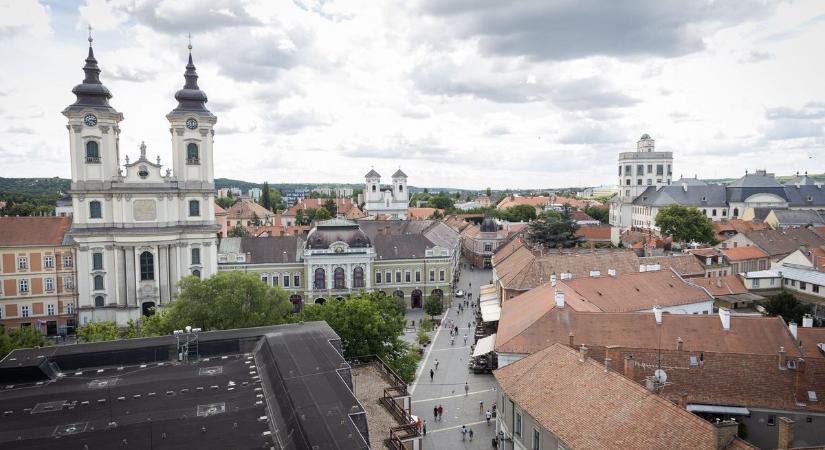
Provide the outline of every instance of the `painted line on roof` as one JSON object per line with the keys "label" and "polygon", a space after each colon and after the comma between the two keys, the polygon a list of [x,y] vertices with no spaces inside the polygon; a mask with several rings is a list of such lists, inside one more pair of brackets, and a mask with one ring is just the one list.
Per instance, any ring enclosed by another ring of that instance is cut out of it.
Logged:
{"label": "painted line on roof", "polygon": [[472,395],[494,391],[496,390],[491,388],[492,389],[488,389],[470,392],[466,395],[464,394],[459,394],[427,399],[415,400],[410,403],[414,403],[413,404],[440,400],[452,398],[464,397],[468,395]]}
{"label": "painted line on roof", "polygon": [[[444,431],[459,429],[463,426],[469,426],[481,424],[486,422],[486,420],[482,421],[480,421],[469,423],[464,424],[451,427],[441,428],[433,430],[428,430],[428,434],[433,433]],[[493,423],[491,420],[491,425],[493,425]]]}
{"label": "painted line on roof", "polygon": [[[413,382],[409,389],[409,394],[412,398],[412,396],[424,371],[424,368],[427,367],[430,354],[432,351],[433,346],[429,346],[426,352],[423,360],[420,364]],[[444,327],[438,326],[435,334],[432,340],[433,343],[437,341],[439,334]],[[445,317],[449,314],[450,308],[446,309],[444,317]]]}

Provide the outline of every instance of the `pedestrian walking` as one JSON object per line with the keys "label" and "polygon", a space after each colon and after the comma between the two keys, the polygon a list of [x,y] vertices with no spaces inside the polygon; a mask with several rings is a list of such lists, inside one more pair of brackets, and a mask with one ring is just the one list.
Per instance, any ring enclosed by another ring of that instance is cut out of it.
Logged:
{"label": "pedestrian walking", "polygon": [[479,413],[482,414],[484,413],[484,403],[485,402],[481,401],[479,403]]}
{"label": "pedestrian walking", "polygon": [[474,434],[472,428],[469,428],[468,431],[469,436],[469,440],[471,441],[473,440],[473,436]]}
{"label": "pedestrian walking", "polygon": [[464,343],[466,346],[468,338],[468,337],[466,333],[464,335]]}
{"label": "pedestrian walking", "polygon": [[485,416],[488,427],[490,425],[491,415],[491,414],[490,410],[487,410]]}
{"label": "pedestrian walking", "polygon": [[438,418],[438,407],[434,406],[434,411],[433,409],[435,419],[437,420]]}
{"label": "pedestrian walking", "polygon": [[464,388],[465,392],[465,396],[467,396],[469,391],[469,387],[468,382],[465,382]]}
{"label": "pedestrian walking", "polygon": [[431,382],[432,382],[434,377],[434,372],[432,368],[430,371]]}
{"label": "pedestrian walking", "polygon": [[442,405],[438,405],[438,414],[439,422],[443,417],[443,409]]}
{"label": "pedestrian walking", "polygon": [[424,419],[422,427],[423,435],[426,436],[427,432],[427,423]]}
{"label": "pedestrian walking", "polygon": [[439,363],[438,359],[435,359],[434,366],[435,364],[435,369],[437,372]]}
{"label": "pedestrian walking", "polygon": [[462,437],[462,441],[465,441],[467,432],[467,429],[465,425],[462,425],[460,432],[461,432]]}

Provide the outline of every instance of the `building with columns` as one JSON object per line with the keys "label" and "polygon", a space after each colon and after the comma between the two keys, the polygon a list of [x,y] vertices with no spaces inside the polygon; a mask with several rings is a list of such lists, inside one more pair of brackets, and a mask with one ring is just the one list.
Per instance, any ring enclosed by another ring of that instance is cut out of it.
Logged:
{"label": "building with columns", "polygon": [[62,111],[68,122],[73,210],[73,223],[68,235],[77,246],[77,264],[78,320],[81,325],[90,321],[110,320],[123,325],[173,301],[178,282],[185,276],[209,277],[217,271],[216,225],[214,206],[215,190],[213,172],[213,127],[217,119],[206,107],[207,97],[197,84],[198,76],[190,53],[184,76],[185,84],[175,95],[178,104],[167,116],[173,152],[172,167],[164,170],[159,157],[154,162],[148,158],[146,145],[140,145],[140,156],[132,162],[121,154],[119,139],[123,114],[110,105],[111,92],[100,82],[100,70],[89,38],[90,46],[84,69],[85,79],[72,90],[77,100]]}
{"label": "building with columns", "polygon": [[397,219],[406,219],[409,200],[409,196],[407,182],[407,175],[399,168],[392,176],[392,185],[388,186],[381,186],[381,175],[372,168],[365,176],[364,200],[365,204],[364,208],[369,216],[385,215]]}

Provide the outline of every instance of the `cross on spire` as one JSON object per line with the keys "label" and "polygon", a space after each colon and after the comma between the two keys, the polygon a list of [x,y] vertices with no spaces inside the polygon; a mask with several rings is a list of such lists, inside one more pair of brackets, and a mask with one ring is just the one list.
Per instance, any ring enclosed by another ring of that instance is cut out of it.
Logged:
{"label": "cross on spire", "polygon": [[92,35],[92,27],[89,23],[88,28],[88,39],[89,45],[91,48],[93,40]]}
{"label": "cross on spire", "polygon": [[192,46],[192,42],[191,37],[192,37],[191,33],[188,33],[188,48],[191,55]]}

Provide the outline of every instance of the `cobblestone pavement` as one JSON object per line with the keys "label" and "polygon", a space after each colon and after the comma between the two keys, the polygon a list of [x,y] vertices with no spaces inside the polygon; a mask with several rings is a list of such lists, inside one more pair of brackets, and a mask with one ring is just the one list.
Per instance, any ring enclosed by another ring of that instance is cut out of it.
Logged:
{"label": "cobblestone pavement", "polygon": [[[433,342],[424,354],[417,378],[410,387],[413,397],[413,414],[418,415],[427,421],[427,432],[423,446],[424,450],[441,449],[490,449],[495,427],[494,419],[487,426],[484,413],[479,408],[479,402],[483,402],[484,410],[489,409],[496,397],[493,376],[488,374],[476,375],[467,370],[471,357],[470,348],[474,329],[466,327],[473,319],[472,313],[466,309],[457,315],[457,298],[445,317],[452,318],[459,327],[459,335],[451,346],[449,330],[440,326],[434,334]],[[492,275],[490,270],[471,270],[464,268],[457,288],[473,293],[473,299],[477,299],[479,286],[489,283]],[[460,431],[462,424],[470,427],[474,433],[473,441],[463,440]],[[439,422],[434,419],[433,408],[438,405],[443,406],[443,418]],[[463,337],[465,332],[469,338],[465,346]],[[434,378],[430,380],[430,369],[434,370]],[[439,360],[437,371],[434,363]],[[414,332],[406,334],[414,338]],[[465,394],[465,382],[468,389]]]}

